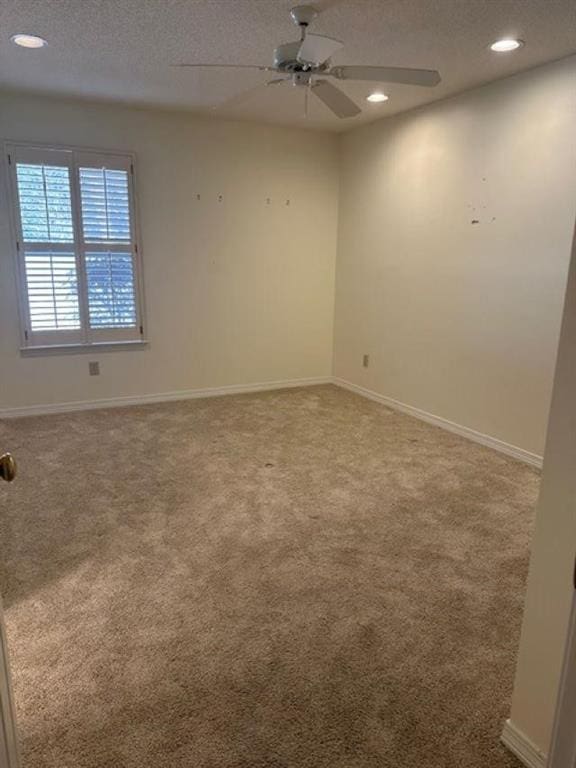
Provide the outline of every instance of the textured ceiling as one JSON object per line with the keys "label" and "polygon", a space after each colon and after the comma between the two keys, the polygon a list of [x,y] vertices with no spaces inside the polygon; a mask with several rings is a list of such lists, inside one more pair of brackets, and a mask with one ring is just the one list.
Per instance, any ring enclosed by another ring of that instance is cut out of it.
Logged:
{"label": "textured ceiling", "polygon": [[[295,0],[0,0],[0,87],[122,101],[137,104],[181,108],[224,116],[343,131],[359,124],[405,110],[576,52],[576,2],[572,0],[320,0],[315,4],[322,12],[311,30],[344,40],[345,48],[334,57],[333,63],[408,66],[439,69],[444,81],[435,89],[391,85],[384,88],[391,98],[386,104],[369,104],[364,98],[375,86],[368,83],[338,83],[364,110],[358,117],[340,121],[314,98],[307,119],[303,115],[304,91],[287,85],[258,88],[240,103],[217,106],[228,99],[267,80],[266,73],[225,70],[198,71],[174,69],[169,65],[180,61],[271,65],[272,50],[279,43],[298,39],[298,32],[287,15]],[[49,46],[41,50],[22,50],[10,43],[10,36],[19,32],[37,34],[49,40]],[[496,55],[486,48],[491,41],[504,36],[521,37],[527,45],[515,53]]]}

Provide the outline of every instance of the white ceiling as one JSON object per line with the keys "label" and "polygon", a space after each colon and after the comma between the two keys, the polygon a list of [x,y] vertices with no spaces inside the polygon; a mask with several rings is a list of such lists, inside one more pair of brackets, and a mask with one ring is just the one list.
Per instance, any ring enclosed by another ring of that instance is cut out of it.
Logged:
{"label": "white ceiling", "polygon": [[[335,63],[405,66],[439,69],[444,81],[435,89],[391,85],[384,88],[391,98],[385,105],[369,104],[364,98],[375,86],[368,83],[337,83],[363,108],[361,116],[339,121],[315,98],[307,118],[303,117],[303,90],[286,85],[258,88],[244,102],[217,107],[219,103],[267,80],[267,73],[225,70],[198,71],[174,69],[170,65],[181,61],[270,65],[274,46],[299,37],[287,13],[297,0],[0,0],[0,87],[29,90],[191,110],[232,117],[341,131],[359,124],[405,110],[576,52],[576,2],[572,0],[320,0],[315,4],[322,12],[311,30],[344,40],[345,48],[333,58]],[[526,46],[515,53],[496,55],[487,48],[489,43],[505,35],[524,38]],[[41,50],[21,50],[9,41],[14,33],[32,33],[47,38],[50,46]]]}

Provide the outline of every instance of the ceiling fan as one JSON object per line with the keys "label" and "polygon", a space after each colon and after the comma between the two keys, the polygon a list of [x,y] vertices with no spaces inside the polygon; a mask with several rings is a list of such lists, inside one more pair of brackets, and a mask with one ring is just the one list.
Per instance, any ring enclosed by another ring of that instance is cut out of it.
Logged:
{"label": "ceiling fan", "polygon": [[[266,85],[277,85],[287,82],[305,89],[305,115],[308,108],[308,96],[310,92],[317,97],[339,118],[346,118],[358,115],[362,111],[351,99],[326,78],[344,81],[354,80],[413,85],[431,87],[438,85],[441,79],[438,71],[432,70],[380,66],[346,65],[331,66],[330,58],[345,45],[341,41],[325,36],[308,33],[308,28],[319,12],[311,5],[302,5],[291,9],[290,14],[293,21],[300,29],[300,41],[281,44],[274,51],[273,66],[183,63],[174,65],[178,67],[250,69],[276,73],[285,76],[269,80]],[[241,102],[256,89],[251,89],[225,103]]]}

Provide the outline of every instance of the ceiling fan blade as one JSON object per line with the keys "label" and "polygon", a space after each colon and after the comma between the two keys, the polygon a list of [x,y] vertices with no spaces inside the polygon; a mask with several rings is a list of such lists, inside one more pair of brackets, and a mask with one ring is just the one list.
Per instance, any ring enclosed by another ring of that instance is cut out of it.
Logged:
{"label": "ceiling fan blade", "polygon": [[319,80],[312,85],[312,91],[334,114],[340,118],[352,117],[358,115],[361,111],[359,107],[345,94],[329,82],[324,80]]}
{"label": "ceiling fan blade", "polygon": [[329,37],[313,34],[307,34],[303,40],[297,55],[297,60],[301,63],[316,65],[320,65],[329,59],[335,53],[342,48],[344,44],[340,41]]}
{"label": "ceiling fan blade", "polygon": [[434,70],[413,69],[409,68],[351,65],[335,66],[326,73],[341,80],[353,80],[374,81],[386,83],[393,83],[431,87],[438,85],[441,80],[440,74]]}
{"label": "ceiling fan blade", "polygon": [[170,66],[178,68],[223,68],[246,69],[250,69],[262,71],[276,71],[276,69],[272,67],[255,65],[231,64],[215,64],[193,63],[178,63],[170,65]]}

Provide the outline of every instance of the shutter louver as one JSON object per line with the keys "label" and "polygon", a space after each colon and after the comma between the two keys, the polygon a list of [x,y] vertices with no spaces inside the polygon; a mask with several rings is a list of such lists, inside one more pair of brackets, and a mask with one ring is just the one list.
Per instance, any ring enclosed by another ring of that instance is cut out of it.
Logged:
{"label": "shutter louver", "polygon": [[83,233],[85,242],[100,242],[104,241],[121,242],[129,242],[131,238],[130,215],[128,184],[128,175],[126,171],[101,168],[92,168],[80,167],[79,172],[82,209]]}
{"label": "shutter louver", "polygon": [[75,330],[80,328],[76,259],[74,253],[25,251],[25,265],[31,331]]}
{"label": "shutter louver", "polygon": [[135,290],[132,257],[131,253],[105,252],[86,252],[86,266],[88,289],[88,298],[90,321],[91,328],[130,328],[136,326],[136,319]]}
{"label": "shutter louver", "polygon": [[71,205],[69,171],[66,167],[17,163],[17,179],[23,241],[28,242],[71,243],[74,239]]}

